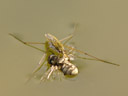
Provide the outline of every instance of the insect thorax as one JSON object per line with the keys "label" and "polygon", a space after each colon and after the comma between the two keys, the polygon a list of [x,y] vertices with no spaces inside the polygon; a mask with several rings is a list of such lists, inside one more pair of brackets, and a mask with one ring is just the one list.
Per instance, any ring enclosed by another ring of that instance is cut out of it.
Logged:
{"label": "insect thorax", "polygon": [[48,62],[49,64],[58,66],[59,64],[58,63],[59,57],[57,56],[52,54],[52,56],[51,54],[48,58]]}

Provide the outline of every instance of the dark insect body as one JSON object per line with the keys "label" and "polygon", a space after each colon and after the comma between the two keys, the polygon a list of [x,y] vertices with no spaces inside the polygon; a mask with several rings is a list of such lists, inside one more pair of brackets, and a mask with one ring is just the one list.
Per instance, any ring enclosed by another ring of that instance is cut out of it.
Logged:
{"label": "dark insect body", "polygon": [[59,70],[60,69],[64,74],[65,75],[77,75],[78,73],[78,68],[76,66],[71,63],[70,62],[67,57],[67,59],[65,58],[58,58],[58,56],[52,55],[50,55],[48,59],[48,63],[52,65],[50,66],[57,66]]}

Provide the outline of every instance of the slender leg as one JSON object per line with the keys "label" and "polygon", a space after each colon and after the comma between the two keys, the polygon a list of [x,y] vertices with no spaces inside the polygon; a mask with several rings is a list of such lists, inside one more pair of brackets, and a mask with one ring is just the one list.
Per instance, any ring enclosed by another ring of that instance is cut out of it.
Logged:
{"label": "slender leg", "polygon": [[70,35],[58,41],[60,41],[61,42],[65,40],[67,40],[63,43],[66,44],[73,36],[73,34]]}
{"label": "slender leg", "polygon": [[69,46],[65,45],[65,47],[73,50],[83,54],[93,58],[97,60],[98,61],[99,61],[110,64],[118,66],[121,66],[118,64],[114,63],[104,60],[101,59],[91,55],[87,53],[77,49],[73,48]]}
{"label": "slender leg", "polygon": [[36,69],[35,68],[31,75],[26,81],[26,84],[32,79],[37,71],[39,71],[44,64],[46,60],[46,54],[44,54],[39,62],[39,63]]}
{"label": "slender leg", "polygon": [[65,45],[71,38],[72,40],[73,35],[75,32],[78,24],[76,23],[74,24],[73,33],[72,34],[60,40],[61,42],[65,40],[67,40],[62,44]]}
{"label": "slender leg", "polygon": [[39,62],[39,63],[36,69],[34,69],[33,74],[40,70],[41,68],[44,64],[46,60],[46,54],[44,54]]}
{"label": "slender leg", "polygon": [[26,44],[43,44],[44,45],[46,43],[38,42],[23,42]]}
{"label": "slender leg", "polygon": [[49,79],[54,70],[54,66],[52,66],[51,70],[47,77],[47,79]]}
{"label": "slender leg", "polygon": [[[26,42],[23,41],[18,38],[12,34],[8,34],[10,35],[22,43],[28,46],[38,50],[45,53],[45,51],[41,49],[31,45]],[[43,44],[43,43],[42,42],[42,44]]]}
{"label": "slender leg", "polygon": [[63,77],[61,77],[65,75],[59,70],[58,66],[55,66],[55,69],[53,74],[52,77],[55,81],[55,79],[61,81],[62,81]]}
{"label": "slender leg", "polygon": [[99,60],[92,58],[88,58],[75,55],[75,57],[82,59],[88,60],[92,60],[99,61]]}
{"label": "slender leg", "polygon": [[49,79],[51,75],[54,70],[55,67],[53,66],[51,66],[47,71],[41,78],[40,80],[42,81],[43,80],[48,80]]}
{"label": "slender leg", "polygon": [[73,49],[69,49],[68,47],[67,52],[67,54],[75,54],[72,52],[74,52],[73,48],[75,47],[71,46],[69,46]]}

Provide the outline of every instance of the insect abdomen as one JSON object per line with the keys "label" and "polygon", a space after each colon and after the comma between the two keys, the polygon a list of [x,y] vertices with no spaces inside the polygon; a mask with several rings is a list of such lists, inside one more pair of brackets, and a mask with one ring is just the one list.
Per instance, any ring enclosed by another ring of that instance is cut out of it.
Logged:
{"label": "insect abdomen", "polygon": [[65,76],[66,75],[77,75],[78,73],[78,68],[74,65],[70,63],[66,64],[63,64],[61,68],[61,69]]}

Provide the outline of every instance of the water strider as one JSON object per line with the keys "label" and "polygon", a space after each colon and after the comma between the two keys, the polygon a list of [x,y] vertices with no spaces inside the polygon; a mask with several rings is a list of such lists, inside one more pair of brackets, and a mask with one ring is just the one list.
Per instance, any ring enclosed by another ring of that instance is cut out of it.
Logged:
{"label": "water strider", "polygon": [[[34,74],[41,69],[44,64],[46,63],[48,68],[47,70],[41,78],[41,80],[48,80],[54,72],[61,72],[65,75],[75,76],[76,75],[79,73],[78,69],[75,65],[70,62],[73,60],[74,60],[74,56],[78,57],[78,58],[90,60],[95,60],[100,61],[105,63],[114,65],[119,66],[119,64],[117,64],[103,60],[91,55],[87,53],[74,48],[67,45],[66,46],[67,41],[69,41],[72,37],[74,35],[69,35],[69,36],[63,39],[59,40],[54,36],[50,34],[45,34],[46,39],[47,39],[45,43],[31,42],[25,42],[16,37],[15,35],[11,34],[10,35],[22,43],[26,45],[36,49],[44,53],[44,54],[40,61],[38,66],[37,67],[33,72],[33,74]],[[73,55],[73,51],[75,51],[89,56],[93,58],[88,58],[77,56],[74,54]],[[32,45],[33,44],[41,44],[45,45],[45,50],[40,49]],[[65,43],[62,43],[63,42]]]}

